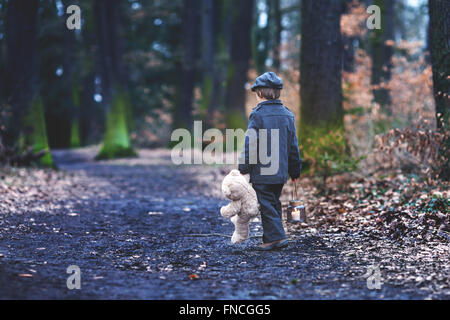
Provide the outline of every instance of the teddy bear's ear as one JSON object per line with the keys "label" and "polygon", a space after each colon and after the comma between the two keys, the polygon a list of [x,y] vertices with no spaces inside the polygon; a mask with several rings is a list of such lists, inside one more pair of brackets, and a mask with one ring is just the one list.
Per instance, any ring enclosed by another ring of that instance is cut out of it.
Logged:
{"label": "teddy bear's ear", "polygon": [[234,171],[233,169],[230,173],[230,175],[235,176],[239,176],[240,174],[239,170],[234,169]]}

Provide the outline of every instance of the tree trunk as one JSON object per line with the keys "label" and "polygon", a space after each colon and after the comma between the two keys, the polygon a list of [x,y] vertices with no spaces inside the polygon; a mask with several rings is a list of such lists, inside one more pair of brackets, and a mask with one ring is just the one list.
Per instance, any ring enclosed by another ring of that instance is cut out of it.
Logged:
{"label": "tree trunk", "polygon": [[18,0],[9,2],[7,10],[7,28],[6,32],[7,52],[7,63],[8,67],[6,80],[8,101],[12,109],[12,114],[5,139],[4,143],[10,146],[16,144],[21,132],[23,119],[26,114],[35,95],[37,90],[37,65],[36,42],[38,11],[39,1]]}
{"label": "tree trunk", "polygon": [[[355,68],[355,51],[354,42],[357,41],[357,37],[352,36],[343,34],[342,36],[343,46],[343,70],[346,72],[354,72]],[[342,0],[342,14],[346,14],[349,12],[350,6],[353,2],[353,0]]]}
{"label": "tree trunk", "polygon": [[[381,29],[377,30],[374,30],[370,36],[370,46],[372,57],[372,85],[379,86],[389,82],[391,76],[393,49],[393,45],[388,43],[394,41],[394,14],[395,0],[376,0],[374,4],[379,6],[381,10]],[[388,89],[382,87],[373,89],[375,102],[379,103],[383,109],[388,114],[392,114],[389,107],[390,101],[390,94]]]}
{"label": "tree trunk", "polygon": [[[5,84],[7,71],[6,56],[6,45],[4,40],[3,38],[0,42],[0,109],[5,106],[6,102],[6,82]],[[0,8],[0,19],[5,22],[6,15],[5,4],[4,0],[1,0],[0,3],[1,7]],[[0,121],[2,121],[2,117],[0,113]],[[0,135],[2,130],[0,127]]]}
{"label": "tree trunk", "polygon": [[355,50],[354,43],[357,39],[354,37],[343,36],[343,70],[347,72],[354,72],[355,70]]}
{"label": "tree trunk", "polygon": [[246,90],[245,85],[248,79],[247,76],[251,54],[251,30],[254,4],[254,0],[247,0],[243,1],[237,0],[233,0],[234,7],[232,27],[231,52],[231,59],[228,74],[227,89],[225,101],[227,124],[227,128],[246,128],[246,114],[245,110],[246,94]]}
{"label": "tree trunk", "polygon": [[217,97],[216,86],[219,69],[216,66],[216,53],[217,45],[216,41],[217,31],[217,17],[216,2],[213,0],[203,0],[202,14],[203,58],[202,56],[203,66],[203,75],[202,98],[202,111],[205,115],[209,127],[213,126],[213,114],[216,107],[214,101]]}
{"label": "tree trunk", "polygon": [[281,63],[281,33],[283,29],[282,26],[282,20],[281,5],[280,0],[270,0],[274,2],[273,3],[272,8],[273,8],[274,28],[274,33],[272,45],[273,55],[273,63],[272,65],[275,71],[278,72],[280,71]]}
{"label": "tree trunk", "polygon": [[265,0],[264,2],[266,7],[267,19],[267,24],[261,29],[258,24],[259,20],[259,16],[255,14],[253,19],[254,19],[253,33],[252,38],[252,58],[254,62],[254,65],[258,74],[263,74],[266,70],[266,61],[268,57],[271,44],[271,35],[270,33],[271,29],[270,27],[273,13],[271,8],[273,0]]}
{"label": "tree trunk", "polygon": [[96,87],[95,80],[101,73],[99,63],[97,62],[99,58],[96,32],[97,28],[93,9],[92,0],[80,0],[80,6],[84,8],[82,15],[84,22],[81,32],[83,46],[81,50],[81,56],[79,80],[81,85],[80,90],[80,136],[83,145],[95,144],[102,140],[105,130],[105,110],[104,106],[94,101],[93,97],[96,93]]}
{"label": "tree trunk", "polygon": [[232,5],[231,1],[225,0],[214,0],[214,5],[215,49],[215,61],[214,68],[213,87],[208,112],[208,125],[213,126],[217,124],[215,112],[220,109],[223,109],[225,97],[226,82],[229,59],[229,55],[231,44],[231,39],[232,31],[231,27],[232,23]]}
{"label": "tree trunk", "polygon": [[[2,141],[6,146],[13,148],[18,146],[20,152],[32,147],[34,152],[38,153],[44,150],[49,150],[44,115],[44,108],[39,95],[38,76],[38,58],[36,44],[36,39],[38,31],[38,14],[39,0],[17,0],[8,2],[7,15],[7,30],[6,34],[7,46],[7,61],[8,65],[7,80],[7,87],[8,103],[11,108],[11,117],[7,124],[7,129]],[[45,156],[40,159],[40,163],[45,166],[53,166],[52,155],[48,152]]]}
{"label": "tree trunk", "polygon": [[131,147],[128,130],[127,117],[128,108],[130,108],[129,97],[128,98],[126,75],[124,71],[123,58],[123,47],[122,42],[123,36],[120,32],[121,22],[121,5],[126,4],[121,1],[95,0],[94,5],[94,14],[96,25],[96,30],[98,45],[98,61],[100,70],[102,94],[103,98],[102,102],[105,108],[106,114],[106,130],[102,147],[99,154],[97,155],[97,159],[106,159],[122,157],[135,156],[135,153]]}
{"label": "tree trunk", "polygon": [[[80,130],[79,126],[80,96],[77,75],[73,70],[78,69],[78,61],[74,55],[76,38],[73,30],[69,30],[66,26],[65,20],[68,16],[64,15],[62,26],[63,30],[63,76],[62,80],[63,82],[63,93],[66,98],[64,101],[68,105],[70,124],[70,146],[72,148],[81,146]],[[64,0],[63,3],[65,12],[67,7],[71,5],[70,0]]]}
{"label": "tree trunk", "polygon": [[437,125],[440,132],[444,135],[444,139],[441,145],[440,151],[443,158],[441,172],[441,177],[448,181],[450,177],[450,166],[448,161],[450,154],[450,134],[449,130],[450,98],[449,99],[450,85],[449,75],[450,69],[450,3],[447,1],[433,0],[429,0],[429,13],[430,17],[429,34],[433,75],[434,93],[436,108]]}
{"label": "tree trunk", "polygon": [[302,42],[300,68],[301,81],[301,115],[300,136],[303,141],[317,130],[326,131],[342,126],[343,116],[341,78],[342,56],[342,43],[340,29],[340,18],[341,8],[338,1],[332,0],[323,0],[319,1],[309,0],[303,0],[301,16],[302,30]]}
{"label": "tree trunk", "polygon": [[110,105],[115,92],[116,86],[125,87],[125,79],[123,70],[122,53],[122,49],[119,44],[120,14],[119,15],[121,1],[95,0],[94,5],[94,14],[96,25],[96,32],[98,44],[98,60],[100,73],[102,84],[102,96],[106,106]]}
{"label": "tree trunk", "polygon": [[186,128],[191,130],[193,125],[193,106],[194,90],[198,73],[198,63],[200,52],[200,41],[201,27],[200,23],[201,19],[200,10],[202,5],[201,0],[184,0],[181,14],[182,18],[181,27],[181,41],[182,45],[181,52],[181,60],[179,64],[180,74],[180,79],[178,97],[178,104],[175,110],[174,119],[174,124],[175,128]]}

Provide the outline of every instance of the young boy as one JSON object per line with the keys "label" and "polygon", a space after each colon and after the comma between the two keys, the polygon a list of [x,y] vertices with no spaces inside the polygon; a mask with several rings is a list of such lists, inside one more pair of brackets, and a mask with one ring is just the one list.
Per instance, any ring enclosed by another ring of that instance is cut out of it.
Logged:
{"label": "young boy", "polygon": [[[263,242],[260,246],[261,250],[267,251],[284,247],[289,244],[282,223],[282,209],[280,199],[281,191],[289,176],[295,181],[300,175],[302,163],[299,152],[294,116],[282,103],[279,99],[283,84],[282,79],[272,72],[267,72],[257,78],[251,90],[255,92],[259,105],[250,113],[248,129],[256,132],[258,155],[253,157],[256,161],[251,161],[252,157],[251,152],[255,153],[249,132],[247,134],[243,152],[239,167],[239,171],[243,174],[250,174],[250,181],[257,195],[260,206],[263,230]],[[259,150],[264,143],[266,145],[267,157]],[[261,157],[270,158],[278,163],[267,163],[267,159],[262,161]],[[268,167],[276,168],[270,172]]]}

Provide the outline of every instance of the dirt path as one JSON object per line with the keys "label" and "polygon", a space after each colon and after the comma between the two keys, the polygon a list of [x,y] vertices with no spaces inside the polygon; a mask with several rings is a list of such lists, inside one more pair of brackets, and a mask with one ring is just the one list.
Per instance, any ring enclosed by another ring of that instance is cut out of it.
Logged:
{"label": "dirt path", "polygon": [[[291,244],[287,249],[275,252],[260,252],[255,250],[260,240],[254,237],[244,244],[233,246],[228,238],[218,236],[198,237],[191,234],[231,234],[233,229],[230,222],[220,217],[218,209],[227,202],[220,193],[220,183],[228,169],[211,167],[175,167],[170,164],[170,154],[166,151],[142,151],[139,159],[97,163],[90,161],[95,150],[88,149],[74,152],[63,151],[55,152],[55,158],[62,170],[58,172],[19,170],[15,173],[21,185],[13,188],[5,175],[0,198],[0,298],[53,299],[101,298],[110,299],[373,299],[450,298],[450,274],[448,242],[414,246],[402,245],[369,233],[323,233],[307,229],[301,232],[290,230]],[[81,290],[68,290],[66,284],[68,265],[78,265],[81,270]],[[371,265],[379,266],[382,283],[380,290],[369,290],[364,275]],[[261,233],[260,223],[252,223],[252,235]]]}

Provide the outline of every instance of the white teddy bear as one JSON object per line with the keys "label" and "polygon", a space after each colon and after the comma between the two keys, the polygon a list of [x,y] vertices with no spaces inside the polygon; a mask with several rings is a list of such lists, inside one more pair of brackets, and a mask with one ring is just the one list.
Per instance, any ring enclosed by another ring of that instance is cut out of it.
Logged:
{"label": "white teddy bear", "polygon": [[231,240],[233,244],[245,241],[249,235],[249,224],[251,220],[259,214],[259,207],[256,193],[249,182],[249,175],[243,175],[237,170],[232,170],[224,179],[222,185],[222,191],[228,199],[232,200],[232,202],[226,206],[221,208],[220,211],[221,215],[225,218],[231,218],[231,222],[236,226]]}

